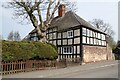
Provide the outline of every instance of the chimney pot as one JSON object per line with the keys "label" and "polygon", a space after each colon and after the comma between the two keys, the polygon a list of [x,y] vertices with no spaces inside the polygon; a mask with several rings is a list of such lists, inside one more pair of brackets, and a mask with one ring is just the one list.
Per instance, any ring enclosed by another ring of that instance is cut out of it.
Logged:
{"label": "chimney pot", "polygon": [[58,16],[61,17],[65,15],[65,6],[66,5],[62,4],[58,7]]}

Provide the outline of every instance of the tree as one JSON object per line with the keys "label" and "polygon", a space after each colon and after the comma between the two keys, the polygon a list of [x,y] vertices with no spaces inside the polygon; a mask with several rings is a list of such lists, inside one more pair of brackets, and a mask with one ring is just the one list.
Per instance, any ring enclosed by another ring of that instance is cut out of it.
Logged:
{"label": "tree", "polygon": [[114,33],[115,32],[111,29],[112,27],[109,23],[105,23],[103,20],[99,19],[94,19],[91,21],[89,22],[91,23],[97,28],[101,30],[107,34],[109,36],[113,37]]}
{"label": "tree", "polygon": [[20,41],[21,40],[20,35],[18,31],[15,32],[11,31],[8,36],[8,40],[13,41]]}
{"label": "tree", "polygon": [[21,40],[20,35],[18,31],[17,31],[15,32],[14,33],[14,41],[20,41]]}
{"label": "tree", "polygon": [[114,50],[113,49],[113,53],[115,53],[115,58],[118,60],[120,60],[120,41],[118,41],[116,46]]}
{"label": "tree", "polygon": [[15,32],[11,31],[8,36],[8,40],[13,41],[14,39],[14,33]]}
{"label": "tree", "polygon": [[[54,15],[58,8],[61,3],[64,2],[64,4],[65,4],[69,7],[70,7],[69,9],[75,10],[75,5],[73,5],[74,3],[64,0],[35,0],[35,2],[32,2],[32,0],[13,0],[13,2],[10,2],[7,6],[7,8],[13,8],[15,12],[14,13],[14,17],[15,15],[17,19],[18,18],[22,17],[23,20],[27,19],[30,20],[30,21],[35,29],[36,29],[38,36],[40,42],[44,42],[45,41],[46,43],[46,31],[49,27],[49,25],[54,17]],[[44,14],[46,17],[43,19]]]}
{"label": "tree", "polygon": [[111,30],[112,26],[111,27],[109,23],[105,23],[103,20],[99,19],[92,19],[94,20],[89,22],[92,23],[94,26],[107,34],[106,38],[109,45],[112,49],[114,49],[116,45],[116,43],[113,38],[114,34],[115,34],[113,30],[112,29]]}

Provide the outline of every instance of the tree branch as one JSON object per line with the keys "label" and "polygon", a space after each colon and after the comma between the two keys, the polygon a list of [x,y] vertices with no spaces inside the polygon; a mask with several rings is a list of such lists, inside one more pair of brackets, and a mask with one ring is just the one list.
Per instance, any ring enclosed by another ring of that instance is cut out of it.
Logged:
{"label": "tree branch", "polygon": [[58,0],[58,1],[53,10],[49,20],[47,21],[50,23],[54,16],[55,11],[57,10],[60,4],[60,0]]}

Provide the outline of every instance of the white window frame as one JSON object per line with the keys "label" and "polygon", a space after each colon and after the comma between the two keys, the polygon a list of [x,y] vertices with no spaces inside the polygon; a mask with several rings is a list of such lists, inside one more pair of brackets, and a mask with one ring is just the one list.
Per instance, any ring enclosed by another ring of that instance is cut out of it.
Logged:
{"label": "white window frame", "polygon": [[73,36],[73,31],[67,31],[67,36],[68,38],[72,38]]}
{"label": "white window frame", "polygon": [[[71,46],[66,46],[68,47],[63,47],[63,54],[72,54],[73,52],[73,47]],[[70,49],[71,49],[71,50],[70,51]]]}

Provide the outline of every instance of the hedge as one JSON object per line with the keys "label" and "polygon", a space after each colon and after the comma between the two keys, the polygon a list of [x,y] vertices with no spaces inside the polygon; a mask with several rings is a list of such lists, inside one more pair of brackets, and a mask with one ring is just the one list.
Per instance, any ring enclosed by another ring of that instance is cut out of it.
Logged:
{"label": "hedge", "polygon": [[38,59],[43,59],[41,60],[46,59],[51,59],[49,60],[57,59],[58,55],[57,50],[54,45],[54,48],[53,45],[46,43],[37,42],[27,41],[2,41],[2,61],[14,61],[23,60]]}

